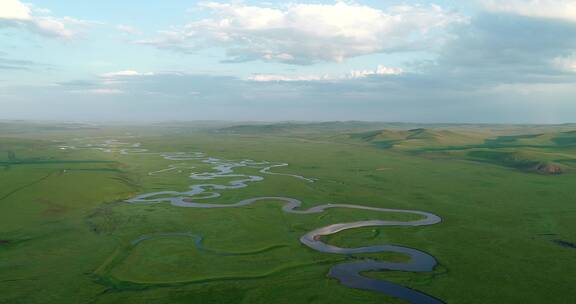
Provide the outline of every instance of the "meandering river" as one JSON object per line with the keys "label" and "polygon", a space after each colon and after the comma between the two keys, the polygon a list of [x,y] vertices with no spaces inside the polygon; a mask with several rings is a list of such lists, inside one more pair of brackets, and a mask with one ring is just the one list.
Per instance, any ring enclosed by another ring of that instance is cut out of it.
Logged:
{"label": "meandering river", "polygon": [[[262,176],[237,173],[236,168],[252,168],[263,174],[288,176],[312,183],[316,180],[298,175],[271,172],[272,168],[285,167],[289,164],[263,161],[243,160],[234,161],[210,157],[200,152],[187,152],[153,153],[141,147],[139,143],[134,144],[109,139],[96,144],[62,145],[59,149],[96,149],[107,153],[136,154],[155,154],[167,160],[182,162],[193,161],[211,165],[212,172],[193,172],[188,176],[196,182],[191,184],[189,190],[181,192],[175,191],[165,191],[142,194],[126,201],[131,204],[146,204],[169,203],[177,207],[194,208],[236,208],[249,205],[259,201],[283,201],[282,210],[287,213],[300,214],[320,213],[332,208],[358,209],[379,212],[412,214],[420,216],[420,219],[412,221],[375,220],[333,224],[310,231],[300,238],[300,242],[311,249],[324,253],[348,255],[366,253],[399,253],[410,257],[409,262],[387,262],[368,259],[342,263],[333,266],[327,275],[337,280],[343,285],[352,288],[378,292],[416,304],[435,304],[444,302],[430,295],[390,282],[365,276],[366,272],[385,271],[431,272],[437,264],[436,259],[428,253],[415,249],[402,246],[386,244],[353,248],[344,248],[328,244],[322,241],[322,237],[335,234],[341,231],[363,227],[394,226],[407,226],[411,227],[432,225],[441,222],[441,217],[425,211],[381,208],[351,204],[322,204],[306,209],[301,209],[302,202],[296,199],[287,197],[255,197],[232,203],[224,204],[202,203],[198,201],[220,197],[220,191],[246,187],[251,183],[265,180]],[[149,172],[150,175],[161,174],[185,168],[181,165],[169,165],[167,168]],[[228,179],[227,183],[196,183],[200,181],[212,181],[218,179]],[[144,236],[134,242],[141,242],[149,237]],[[198,247],[201,236],[195,236]],[[188,170],[194,168],[187,165]],[[83,141],[79,138],[76,142]]]}

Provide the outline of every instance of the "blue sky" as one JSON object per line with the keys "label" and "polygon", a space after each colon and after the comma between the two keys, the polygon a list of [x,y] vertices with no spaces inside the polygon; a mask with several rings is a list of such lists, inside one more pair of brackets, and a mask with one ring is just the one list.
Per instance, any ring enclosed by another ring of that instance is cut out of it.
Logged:
{"label": "blue sky", "polygon": [[576,114],[576,0],[372,1],[130,1],[0,0],[0,119],[37,119],[87,121],[242,120],[353,120],[443,122],[555,123],[572,122]]}

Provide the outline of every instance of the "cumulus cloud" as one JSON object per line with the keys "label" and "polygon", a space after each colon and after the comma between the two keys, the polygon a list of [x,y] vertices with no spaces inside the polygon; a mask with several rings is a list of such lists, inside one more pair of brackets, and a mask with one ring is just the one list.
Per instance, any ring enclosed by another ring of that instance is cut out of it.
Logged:
{"label": "cumulus cloud", "polygon": [[30,19],[30,14],[31,10],[29,6],[22,3],[17,0],[3,0],[0,4],[0,19],[26,20]]}
{"label": "cumulus cloud", "polygon": [[484,7],[490,11],[515,14],[524,16],[544,18],[561,19],[576,22],[576,1],[572,0],[508,0],[504,1],[500,0],[480,0]]}
{"label": "cumulus cloud", "polygon": [[340,62],[348,58],[377,53],[429,49],[441,39],[443,30],[452,24],[466,22],[465,17],[436,5],[408,5],[394,6],[382,10],[363,5],[338,1],[333,4],[291,4],[281,7],[252,6],[239,3],[228,3],[210,2],[199,5],[210,14],[209,18],[193,21],[183,27],[159,33],[159,37],[137,41],[137,43],[183,52],[193,52],[199,49],[210,47],[221,47],[226,49],[229,63],[256,60],[271,61],[292,64],[311,64],[317,62]]}
{"label": "cumulus cloud", "polygon": [[31,5],[23,3],[18,0],[2,0],[0,3],[0,28],[21,28],[40,35],[51,37],[65,38],[68,39],[74,37],[77,33],[70,28],[88,24],[87,22],[69,17],[65,17],[59,18],[48,15],[50,11],[45,9],[37,8]]}
{"label": "cumulus cloud", "polygon": [[395,68],[379,65],[375,70],[351,70],[348,74],[340,75],[319,74],[303,75],[293,75],[271,74],[257,74],[250,77],[247,79],[250,80],[260,82],[273,82],[271,81],[282,82],[307,81],[330,81],[347,80],[363,78],[371,76],[382,76],[399,75],[403,73],[402,68]]}

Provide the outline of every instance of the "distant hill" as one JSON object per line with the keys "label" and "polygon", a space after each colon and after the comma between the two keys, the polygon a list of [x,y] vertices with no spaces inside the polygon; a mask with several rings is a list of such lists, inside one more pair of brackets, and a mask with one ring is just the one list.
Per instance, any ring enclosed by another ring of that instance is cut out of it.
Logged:
{"label": "distant hill", "polygon": [[40,132],[61,131],[89,130],[95,130],[99,128],[94,125],[90,124],[76,123],[61,123],[39,122],[15,121],[0,121],[0,132],[3,136],[13,134],[20,134]]}
{"label": "distant hill", "polygon": [[245,124],[216,129],[215,131],[220,133],[239,134],[294,134],[317,133],[323,132],[324,133],[349,132],[374,129],[386,127],[393,128],[407,128],[413,124],[397,123],[365,122],[357,121],[336,121],[334,122],[320,122],[316,123],[292,122],[265,124]]}
{"label": "distant hill", "polygon": [[[212,132],[232,134],[244,134],[263,135],[268,134],[283,135],[314,133],[358,133],[357,139],[364,136],[370,141],[370,135],[384,140],[393,139],[431,139],[435,138],[442,142],[442,138],[452,141],[459,136],[462,142],[470,142],[470,135],[477,137],[481,135],[486,137],[504,134],[509,134],[511,130],[537,130],[549,128],[549,126],[525,125],[481,124],[466,124],[436,123],[427,124],[423,123],[381,122],[351,121],[331,121],[327,122],[289,122],[267,123],[232,123],[219,127],[212,128]],[[555,126],[568,129],[568,125]]]}
{"label": "distant hill", "polygon": [[348,140],[370,144],[380,148],[415,153],[421,156],[448,159],[456,159],[488,163],[523,171],[551,175],[561,174],[573,170],[576,161],[570,154],[576,147],[576,130],[567,130],[563,127],[537,127],[521,131],[530,133],[518,134],[519,129],[462,128],[440,129],[417,128],[406,130],[399,130],[387,129],[350,133],[345,136]]}
{"label": "distant hill", "polygon": [[393,130],[387,129],[348,134],[351,139],[355,139],[374,144],[383,148],[403,148],[408,149],[412,148],[425,147],[450,146],[472,144],[478,144],[482,143],[484,139],[491,135],[489,132],[480,130],[470,130],[462,129],[454,130],[438,129],[417,128],[406,130]]}

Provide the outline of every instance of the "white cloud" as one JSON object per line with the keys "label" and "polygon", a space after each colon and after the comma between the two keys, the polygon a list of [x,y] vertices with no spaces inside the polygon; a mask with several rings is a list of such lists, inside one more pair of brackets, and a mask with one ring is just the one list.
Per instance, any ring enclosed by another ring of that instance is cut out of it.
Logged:
{"label": "white cloud", "polygon": [[50,14],[49,10],[34,7],[31,5],[23,3],[18,0],[0,0],[0,28],[4,27],[21,28],[26,29],[34,33],[46,36],[64,38],[71,38],[77,33],[69,28],[86,24],[87,22],[68,17],[59,18],[50,16],[44,14]]}
{"label": "white cloud", "polygon": [[333,4],[289,4],[280,8],[276,7],[252,6],[239,3],[227,3],[209,2],[200,5],[212,15],[210,17],[192,22],[181,28],[160,32],[159,38],[137,41],[137,43],[185,52],[189,52],[208,47],[221,47],[226,48],[230,61],[245,61],[254,60],[273,61],[294,64],[308,64],[321,61],[340,62],[348,58],[368,54],[423,49],[429,49],[438,39],[438,33],[451,24],[465,22],[466,18],[456,13],[444,9],[436,5],[425,6],[415,5],[407,5],[395,6],[382,10],[363,5],[338,1]]}
{"label": "white cloud", "polygon": [[124,70],[122,71],[112,72],[101,74],[100,76],[104,78],[114,78],[127,77],[148,76],[154,75],[154,73],[150,72],[140,72],[133,70]]}
{"label": "white cloud", "polygon": [[317,74],[307,75],[292,75],[270,74],[259,74],[249,77],[248,80],[260,82],[286,82],[309,81],[328,81],[347,80],[363,78],[371,76],[382,76],[399,75],[403,73],[402,68],[395,68],[387,67],[380,65],[374,70],[351,70],[348,74],[340,75],[331,75],[327,74],[321,75]]}
{"label": "white cloud", "polygon": [[510,13],[524,16],[546,18],[561,19],[576,22],[576,0],[508,0],[504,1],[500,0],[480,0],[484,7],[490,11],[499,12]]}
{"label": "white cloud", "polygon": [[0,3],[0,19],[26,20],[31,19],[30,12],[31,10],[29,6],[22,3],[17,0],[2,0]]}
{"label": "white cloud", "polygon": [[350,72],[349,77],[350,78],[362,78],[370,76],[379,76],[394,75],[398,75],[403,73],[403,70],[400,68],[394,68],[388,67],[381,65],[380,65],[374,70],[354,70]]}
{"label": "white cloud", "polygon": [[555,67],[561,71],[568,72],[575,72],[576,74],[576,53],[574,53],[568,56],[562,56],[554,58],[552,62]]}

